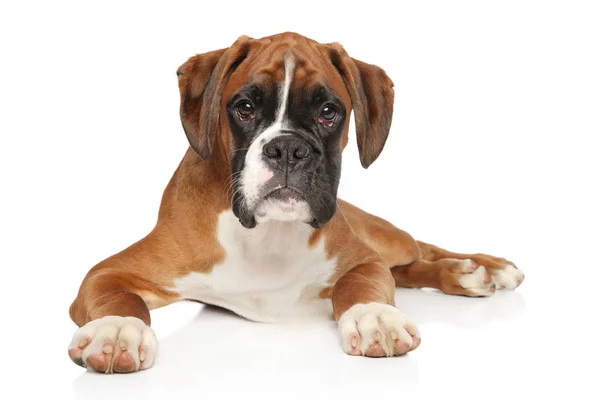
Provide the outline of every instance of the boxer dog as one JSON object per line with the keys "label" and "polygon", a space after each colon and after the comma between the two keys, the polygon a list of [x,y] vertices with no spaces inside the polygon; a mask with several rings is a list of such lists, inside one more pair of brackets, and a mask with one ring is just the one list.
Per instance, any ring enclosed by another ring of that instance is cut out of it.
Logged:
{"label": "boxer dog", "polygon": [[241,36],[231,47],[193,56],[178,69],[181,121],[190,146],[163,193],[157,224],[145,238],[94,266],[86,276],[70,309],[71,319],[79,326],[67,351],[72,361],[91,370],[110,373],[125,373],[151,368],[157,351],[157,339],[150,325],[150,310],[185,298],[225,308],[250,320],[272,322],[326,315],[337,320],[342,350],[350,355],[376,357],[401,355],[417,348],[422,340],[415,324],[394,306],[394,287],[434,288],[448,294],[470,296],[490,296],[498,289],[515,289],[525,276],[511,261],[482,254],[456,254],[417,240],[384,220],[337,198],[342,152],[348,142],[350,116],[353,111],[361,164],[365,169],[377,159],[383,148],[391,126],[394,97],[393,84],[382,68],[351,58],[338,43],[322,44],[297,34],[289,32],[259,39]]}

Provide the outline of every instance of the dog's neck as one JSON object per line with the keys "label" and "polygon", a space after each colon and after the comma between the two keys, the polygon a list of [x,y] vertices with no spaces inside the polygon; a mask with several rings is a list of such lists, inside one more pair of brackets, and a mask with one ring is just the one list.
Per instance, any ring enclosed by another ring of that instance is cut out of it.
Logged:
{"label": "dog's neck", "polygon": [[208,160],[202,159],[193,149],[189,147],[169,183],[163,195],[163,207],[168,205],[171,201],[186,199],[195,210],[187,210],[191,212],[196,211],[202,213],[220,212],[231,208],[231,196],[229,188],[231,177],[231,168],[229,162],[219,152],[215,152]]}

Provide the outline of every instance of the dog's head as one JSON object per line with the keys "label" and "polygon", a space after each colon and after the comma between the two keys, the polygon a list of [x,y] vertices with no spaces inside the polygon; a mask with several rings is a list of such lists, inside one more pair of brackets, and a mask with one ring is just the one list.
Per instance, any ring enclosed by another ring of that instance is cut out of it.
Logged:
{"label": "dog's head", "polygon": [[231,194],[233,211],[244,227],[251,228],[267,219],[302,220],[316,228],[324,225],[335,214],[337,191],[341,168],[341,154],[347,143],[350,115],[353,110],[361,164],[366,168],[378,157],[384,146],[391,124],[394,98],[393,83],[381,68],[351,58],[339,44],[321,44],[294,33],[285,33],[261,39],[241,37],[230,47],[192,57],[178,69],[181,100],[181,116],[183,127],[192,148],[205,160],[218,156],[231,168]]}

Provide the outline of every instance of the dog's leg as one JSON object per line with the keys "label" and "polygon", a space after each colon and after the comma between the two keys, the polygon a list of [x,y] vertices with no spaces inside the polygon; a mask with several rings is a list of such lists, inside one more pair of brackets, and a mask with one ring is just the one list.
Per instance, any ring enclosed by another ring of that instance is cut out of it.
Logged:
{"label": "dog's leg", "polygon": [[168,246],[159,246],[160,242],[154,233],[121,252],[105,260],[90,270],[83,281],[77,297],[70,307],[70,315],[74,322],[80,327],[76,332],[69,347],[69,355],[74,362],[89,369],[100,372],[131,372],[148,368],[153,365],[157,344],[156,336],[150,326],[150,309],[159,307],[178,300],[178,296],[163,289],[169,283],[169,271],[172,271],[174,258],[169,258],[170,252]]}
{"label": "dog's leg", "polygon": [[391,268],[397,286],[402,287],[421,288],[426,287],[438,289],[448,294],[471,296],[469,297],[490,296],[495,293],[496,289],[514,289],[522,283],[524,275],[513,263],[502,258],[481,254],[465,254],[453,253],[432,245],[417,241],[421,256],[416,260],[405,265],[396,264]]}
{"label": "dog's leg", "polygon": [[463,260],[447,258],[434,261],[418,260],[408,265],[402,266],[397,266],[391,269],[397,287],[423,288],[425,287],[438,289],[447,294],[462,295],[473,297],[486,296],[490,296],[496,291],[496,286],[491,276],[488,272],[485,267],[478,264],[469,259]]}
{"label": "dog's leg", "polygon": [[472,267],[483,266],[491,275],[498,289],[514,289],[520,285],[524,279],[524,274],[516,267],[514,263],[503,258],[493,256],[479,253],[475,254],[463,254],[450,252],[433,245],[418,241],[419,248],[421,249],[422,259],[428,261],[437,262],[444,259],[456,259],[466,261],[471,260]]}
{"label": "dog's leg", "polygon": [[525,276],[511,261],[483,254],[462,254],[449,252],[438,247],[415,240],[408,234],[387,221],[366,212],[346,202],[339,200],[340,212],[345,216],[356,234],[380,255],[391,269],[397,286],[419,288],[426,287],[435,288],[449,294],[472,296],[490,296],[496,289],[514,289],[520,285]]}
{"label": "dog's leg", "polygon": [[350,270],[336,282],[332,292],[332,299],[335,318],[338,322],[338,328],[341,338],[344,351],[351,355],[361,355],[375,357],[401,355],[418,347],[421,340],[418,330],[408,317],[398,310],[394,305],[394,280],[388,267],[382,264],[372,263],[358,266]]}
{"label": "dog's leg", "polygon": [[421,258],[411,263],[393,267],[392,272],[397,286],[418,288],[423,287],[429,287],[438,289],[448,294],[472,296],[490,296],[498,289],[514,289],[522,283],[524,275],[513,263],[505,259],[482,254],[462,254],[449,252],[438,247],[421,242],[417,242],[421,252]]}

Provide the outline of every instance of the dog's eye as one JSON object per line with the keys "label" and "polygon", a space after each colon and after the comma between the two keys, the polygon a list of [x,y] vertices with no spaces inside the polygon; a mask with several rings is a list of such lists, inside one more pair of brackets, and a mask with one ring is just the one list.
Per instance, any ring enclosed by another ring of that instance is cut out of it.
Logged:
{"label": "dog's eye", "polygon": [[240,118],[240,120],[245,121],[252,119],[255,117],[254,108],[249,102],[245,101],[237,105],[236,109],[238,114]]}
{"label": "dog's eye", "polygon": [[333,125],[335,118],[337,115],[337,111],[334,107],[330,105],[326,105],[321,111],[321,113],[318,119],[318,122],[329,127]]}

